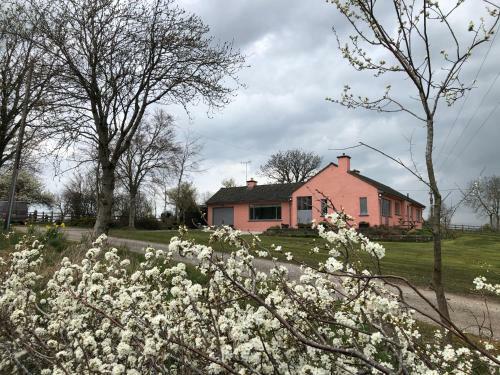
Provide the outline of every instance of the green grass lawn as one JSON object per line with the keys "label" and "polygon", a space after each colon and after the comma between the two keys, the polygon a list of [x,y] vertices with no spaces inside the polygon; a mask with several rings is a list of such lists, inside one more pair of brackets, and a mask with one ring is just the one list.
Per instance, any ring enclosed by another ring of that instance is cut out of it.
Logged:
{"label": "green grass lawn", "polygon": [[[500,235],[488,234],[463,234],[457,238],[443,241],[443,258],[445,282],[447,291],[459,293],[470,293],[472,289],[472,280],[479,275],[484,275],[493,283],[500,283]],[[381,264],[382,273],[403,276],[418,285],[426,287],[430,284],[433,262],[433,254],[432,243],[385,242],[386,255]],[[323,247],[324,242],[320,239],[313,238],[266,236],[260,236],[263,247],[270,248],[271,244],[281,245],[284,252],[290,251],[294,256],[295,261],[314,265],[325,259],[327,250]],[[111,230],[110,236],[134,239],[154,243],[168,243],[171,237],[179,235],[177,231],[120,230]],[[191,230],[188,236],[199,243],[208,244],[208,234],[198,230]],[[311,254],[310,249],[317,245],[321,250],[319,254]],[[213,248],[222,251],[230,251],[231,249],[222,247],[218,244]],[[363,261],[368,261],[363,256]]]}

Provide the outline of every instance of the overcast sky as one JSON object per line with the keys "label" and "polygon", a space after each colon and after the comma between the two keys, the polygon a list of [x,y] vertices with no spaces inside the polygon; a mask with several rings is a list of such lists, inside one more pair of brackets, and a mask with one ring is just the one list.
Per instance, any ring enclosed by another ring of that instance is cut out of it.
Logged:
{"label": "overcast sky", "polygon": [[[352,146],[361,141],[366,142],[404,160],[410,161],[409,139],[412,139],[415,162],[425,172],[423,158],[425,146],[425,130],[420,122],[405,114],[383,114],[357,110],[350,110],[325,100],[326,97],[338,97],[347,82],[357,92],[380,94],[387,83],[391,83],[403,100],[411,101],[403,76],[393,75],[380,79],[355,71],[340,55],[332,28],[334,24],[345,37],[348,30],[334,7],[322,0],[180,0],[180,6],[200,16],[211,28],[212,36],[222,41],[231,41],[246,56],[249,67],[240,72],[239,78],[247,87],[238,90],[234,99],[225,109],[208,117],[204,107],[190,108],[190,118],[179,108],[166,108],[173,114],[180,129],[189,130],[203,139],[204,172],[191,176],[200,192],[216,192],[224,178],[233,177],[241,186],[245,180],[245,166],[240,162],[250,160],[249,175],[264,184],[265,180],[258,172],[259,166],[275,151],[297,147],[320,154],[324,164],[335,161],[339,152],[328,149]],[[436,151],[440,186],[453,202],[459,199],[459,193],[450,189],[461,187],[481,173],[485,175],[500,174],[498,110],[487,122],[483,122],[500,99],[499,84],[495,84],[499,74],[500,40],[494,43],[478,77],[477,87],[466,100],[459,101],[451,110],[443,106],[439,110],[436,126]],[[351,166],[366,175],[389,185],[428,205],[428,195],[424,185],[403,169],[375,152],[356,147],[348,152],[351,157]],[[488,49],[486,45],[476,51],[463,73],[470,81],[477,73]],[[459,223],[474,223],[478,220],[465,210],[461,210],[454,220]],[[465,14],[461,27],[465,32],[469,21]],[[461,108],[463,108],[449,137],[450,129]],[[439,35],[430,35],[439,48]],[[446,148],[442,147],[447,137]]]}

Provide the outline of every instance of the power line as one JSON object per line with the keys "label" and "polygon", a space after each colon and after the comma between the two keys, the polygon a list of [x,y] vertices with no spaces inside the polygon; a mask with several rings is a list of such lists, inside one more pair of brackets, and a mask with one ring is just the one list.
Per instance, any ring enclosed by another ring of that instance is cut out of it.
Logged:
{"label": "power line", "polygon": [[[427,192],[429,191],[428,187],[427,189],[407,189],[403,188],[399,189],[397,188],[393,188],[398,191],[416,192]],[[460,190],[459,188],[455,188],[443,189],[439,188],[440,192],[449,191],[456,191]]]}
{"label": "power line", "polygon": [[327,150],[336,151],[344,151],[350,149],[359,148],[357,147],[361,147],[364,145],[359,144],[357,145],[351,146],[343,148],[330,148]]}
{"label": "power line", "polygon": [[450,156],[458,145],[460,141],[465,133],[465,132],[469,127],[471,125],[472,121],[478,112],[484,101],[491,91],[496,82],[500,76],[500,70],[496,75],[494,80],[491,83],[487,91],[486,92],[483,96],[479,104],[476,108],[473,114],[470,118],[466,125],[462,130],[462,131],[451,149],[444,160],[441,164],[439,168],[440,170],[444,167]]}
{"label": "power line", "polygon": [[493,108],[485,119],[481,124],[474,134],[470,137],[468,143],[463,147],[461,151],[463,152],[471,143],[472,141],[477,135],[484,126],[498,109],[499,107],[500,109],[500,102],[498,102],[494,108]]}
{"label": "power line", "polygon": [[[465,98],[461,105],[459,112],[457,114],[451,127],[439,152],[438,157],[439,158],[444,150],[451,135],[463,110],[465,104],[470,96],[470,89],[467,93]],[[498,30],[494,34],[493,39],[489,45],[486,54],[485,54],[478,70],[474,78],[473,82],[475,83],[482,69],[496,39],[497,34]]]}

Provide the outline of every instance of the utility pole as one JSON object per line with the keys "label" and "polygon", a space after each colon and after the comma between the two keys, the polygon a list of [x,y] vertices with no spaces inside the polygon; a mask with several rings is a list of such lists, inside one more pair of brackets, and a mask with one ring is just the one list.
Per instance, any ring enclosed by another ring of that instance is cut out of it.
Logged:
{"label": "utility pole", "polygon": [[6,218],[4,224],[4,229],[8,231],[10,225],[15,198],[15,192],[18,175],[20,167],[22,148],[27,116],[28,115],[31,86],[32,75],[34,68],[34,61],[31,59],[29,69],[27,73],[25,88],[25,95],[24,99],[22,117],[21,117],[17,144],[11,183],[8,200],[8,206]]}
{"label": "utility pole", "polygon": [[252,163],[251,162],[251,160],[247,160],[249,161],[243,161],[239,163],[246,165],[245,166],[245,182],[248,181],[248,164]]}

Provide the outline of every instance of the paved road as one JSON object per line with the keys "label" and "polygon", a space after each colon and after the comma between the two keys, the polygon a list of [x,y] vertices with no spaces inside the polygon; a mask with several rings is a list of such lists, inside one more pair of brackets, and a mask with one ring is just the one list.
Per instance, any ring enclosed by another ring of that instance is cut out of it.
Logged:
{"label": "paved road", "polygon": [[[475,296],[466,296],[455,294],[447,293],[447,297],[449,305],[451,317],[454,323],[468,332],[476,334],[478,333],[477,325],[475,317],[482,323],[486,313],[486,308],[484,300]],[[108,237],[108,243],[114,246],[124,246],[133,252],[144,253],[144,248],[150,246],[157,249],[166,249],[166,244],[127,239],[115,237]],[[495,339],[500,340],[500,302],[489,300],[487,306],[489,313],[489,318],[485,323],[492,328]],[[411,305],[417,307],[426,313],[436,318],[437,315],[414,291],[407,287],[402,287],[405,299]],[[91,233],[88,229],[74,228],[65,228],[65,234],[69,240],[80,241],[83,236],[87,236]],[[255,261],[256,268],[262,271],[266,272],[275,265],[269,260],[256,258]],[[295,279],[299,277],[301,273],[300,267],[287,263],[280,263],[288,269],[290,277]],[[428,289],[419,289],[420,292],[429,300],[435,303],[436,299],[433,291]],[[196,259],[183,258],[178,255],[174,255],[174,260],[190,263],[196,263]],[[418,319],[424,321],[430,322],[431,320],[419,314]]]}

